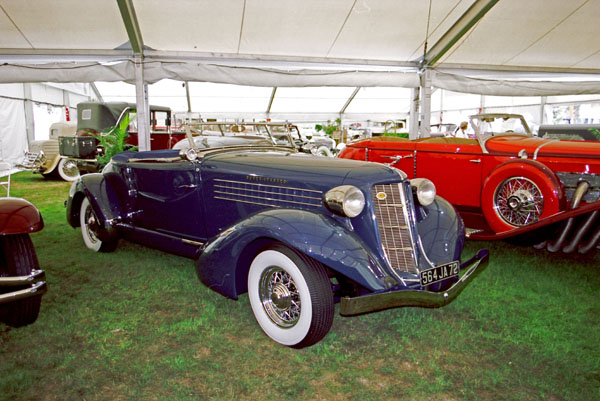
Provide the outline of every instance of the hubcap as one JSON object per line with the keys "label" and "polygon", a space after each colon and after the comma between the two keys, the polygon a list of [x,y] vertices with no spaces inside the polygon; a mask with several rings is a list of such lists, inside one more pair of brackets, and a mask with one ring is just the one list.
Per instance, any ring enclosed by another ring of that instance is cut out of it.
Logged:
{"label": "hubcap", "polygon": [[90,240],[95,243],[99,241],[96,235],[95,231],[97,228],[97,224],[96,219],[91,208],[92,207],[87,207],[85,213],[85,225],[86,225],[85,229],[87,233]]}
{"label": "hubcap", "polygon": [[524,226],[536,222],[539,218],[543,211],[543,199],[542,194],[538,186],[532,181],[524,177],[513,177],[506,180],[498,187],[494,196],[494,208],[499,216],[506,222],[514,226]]}
{"label": "hubcap", "polygon": [[275,266],[271,266],[263,271],[260,281],[259,290],[259,296],[263,307],[268,317],[276,324],[281,327],[286,328],[294,326],[297,322],[300,316],[301,309],[299,292],[293,279],[287,272],[280,268]]}
{"label": "hubcap", "polygon": [[70,177],[75,177],[79,175],[79,173],[76,162],[72,160],[68,159],[64,164],[63,169],[62,169],[65,174]]}

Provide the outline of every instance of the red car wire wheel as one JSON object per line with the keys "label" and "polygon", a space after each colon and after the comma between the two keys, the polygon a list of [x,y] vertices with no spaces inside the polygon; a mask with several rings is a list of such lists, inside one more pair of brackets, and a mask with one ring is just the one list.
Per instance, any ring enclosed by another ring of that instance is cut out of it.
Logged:
{"label": "red car wire wheel", "polygon": [[493,201],[496,212],[505,222],[514,226],[524,226],[538,221],[542,213],[544,206],[544,200],[540,189],[534,182],[524,177],[512,177],[503,181],[497,188],[495,192]]}
{"label": "red car wire wheel", "polygon": [[481,200],[482,211],[489,227],[497,233],[528,225],[557,213],[564,208],[564,196],[560,182],[556,176],[548,167],[536,161],[528,160],[512,160],[502,164],[495,169],[484,182]]}

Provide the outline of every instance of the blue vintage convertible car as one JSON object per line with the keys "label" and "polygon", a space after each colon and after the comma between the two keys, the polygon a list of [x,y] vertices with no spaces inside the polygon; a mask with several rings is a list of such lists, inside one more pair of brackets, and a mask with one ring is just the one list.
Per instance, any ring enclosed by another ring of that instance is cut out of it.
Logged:
{"label": "blue vintage convertible car", "polygon": [[89,249],[104,252],[113,251],[121,238],[194,259],[200,280],[212,289],[234,300],[247,291],[253,312],[264,332],[278,343],[298,348],[314,344],[324,337],[332,325],[335,303],[340,302],[340,315],[348,316],[403,306],[439,307],[450,303],[488,263],[488,250],[483,250],[461,263],[464,234],[463,222],[449,203],[435,195],[435,188],[430,181],[421,179],[408,180],[401,171],[380,164],[318,157],[297,152],[294,147],[259,143],[220,148],[197,149],[190,136],[190,149],[141,152],[124,152],[114,157],[101,174],[87,174],[72,185],[67,204],[67,218],[70,226],[82,228],[83,240]]}

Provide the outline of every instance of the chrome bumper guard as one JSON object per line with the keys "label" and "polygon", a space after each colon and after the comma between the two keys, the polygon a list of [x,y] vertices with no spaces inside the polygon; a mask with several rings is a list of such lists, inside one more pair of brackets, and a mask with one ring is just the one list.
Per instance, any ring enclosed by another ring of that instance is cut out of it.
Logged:
{"label": "chrome bumper guard", "polygon": [[30,286],[27,288],[6,293],[0,293],[0,304],[11,302],[43,294],[47,291],[47,287],[45,279],[45,272],[42,270],[33,270],[30,275],[24,276],[0,277],[0,287],[7,287]]}
{"label": "chrome bumper guard", "polygon": [[461,271],[465,271],[454,285],[444,292],[434,292],[422,290],[402,290],[390,292],[366,295],[353,298],[345,297],[341,299],[340,310],[340,314],[344,316],[353,316],[388,309],[402,307],[415,307],[436,308],[444,306],[452,302],[475,277],[488,266],[489,258],[489,251],[486,249],[480,249],[477,254],[467,261],[461,264]]}

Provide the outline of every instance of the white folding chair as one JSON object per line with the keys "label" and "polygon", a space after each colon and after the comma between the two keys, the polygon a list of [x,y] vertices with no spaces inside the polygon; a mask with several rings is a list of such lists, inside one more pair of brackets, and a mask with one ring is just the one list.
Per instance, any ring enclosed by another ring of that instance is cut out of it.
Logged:
{"label": "white folding chair", "polygon": [[0,185],[6,189],[6,196],[9,197],[10,195],[11,169],[11,167],[10,163],[6,162],[0,162]]}

